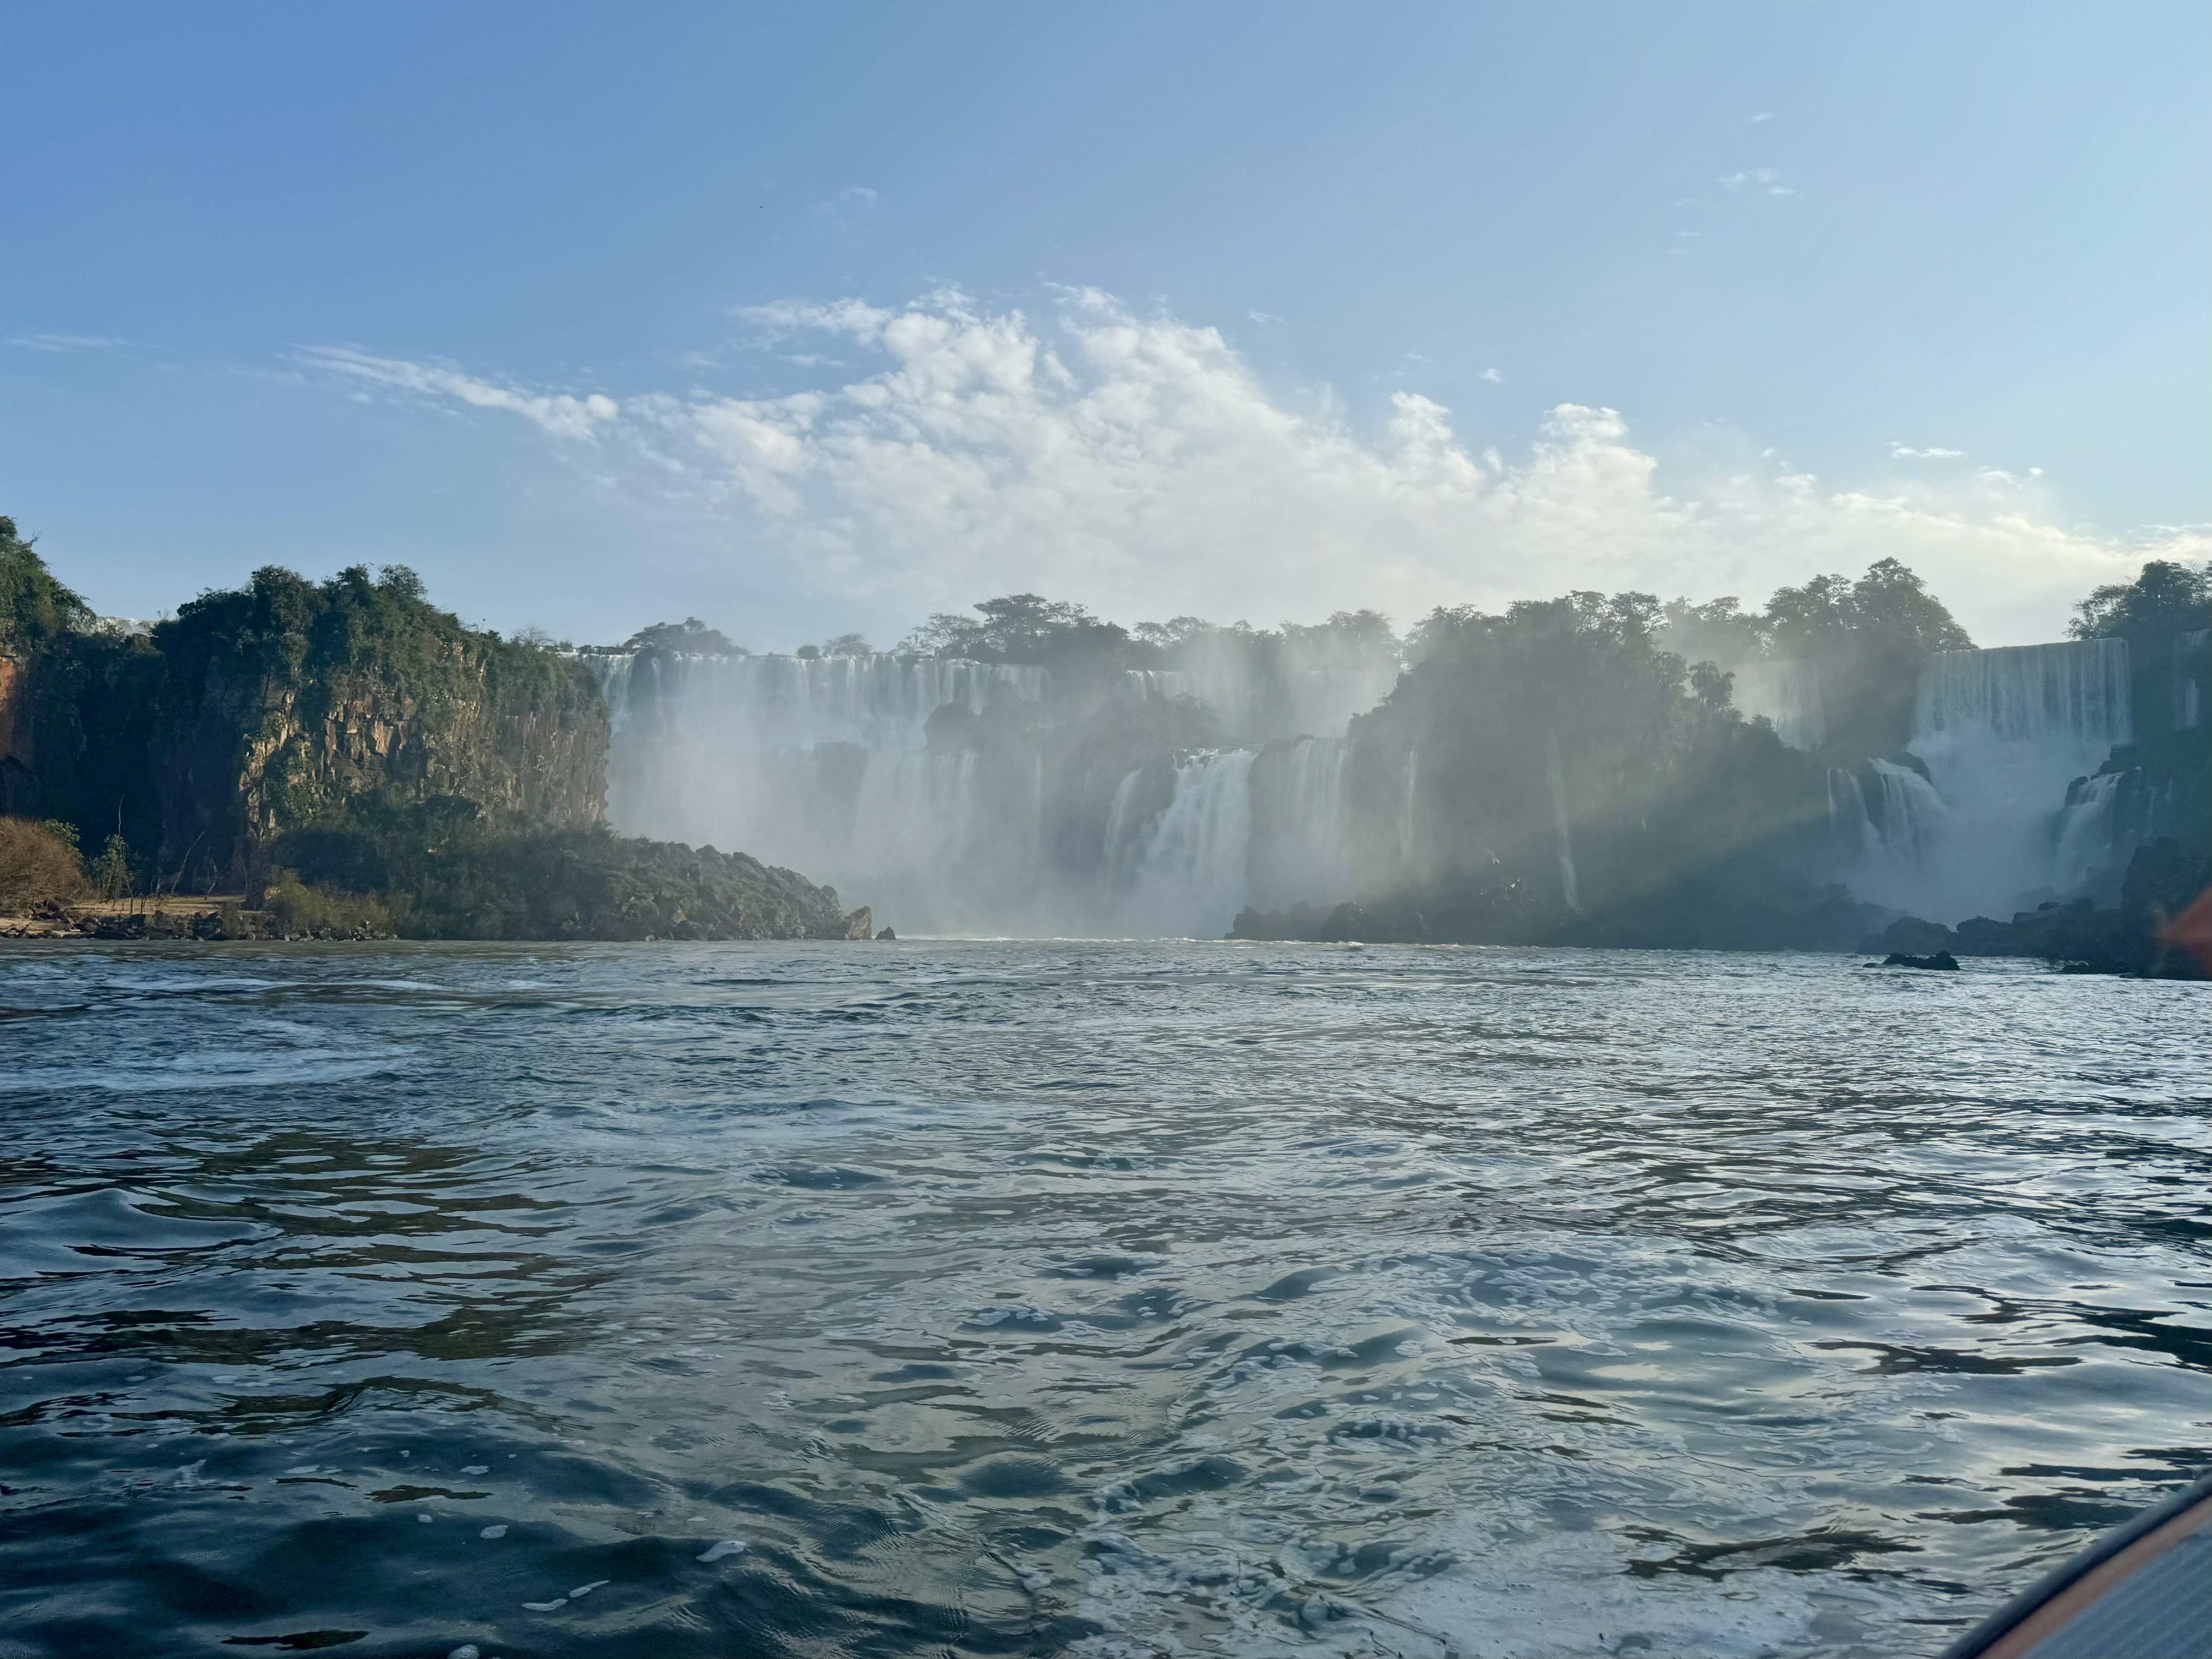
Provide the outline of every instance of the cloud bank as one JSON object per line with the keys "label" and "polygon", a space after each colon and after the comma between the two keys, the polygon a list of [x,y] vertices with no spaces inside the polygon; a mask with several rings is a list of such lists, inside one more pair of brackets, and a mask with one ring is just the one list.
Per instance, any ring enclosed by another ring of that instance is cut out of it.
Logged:
{"label": "cloud bank", "polygon": [[1998,471],[1828,484],[1771,456],[1724,465],[1662,465],[1613,409],[1559,403],[1511,457],[1468,441],[1442,403],[1402,390],[1364,428],[1325,392],[1285,393],[1266,384],[1216,329],[1134,310],[1097,290],[1065,290],[1040,318],[943,292],[902,307],[794,301],[745,309],[741,320],[784,360],[860,364],[814,389],[753,398],[695,388],[629,394],[525,389],[454,368],[320,347],[302,359],[356,390],[522,416],[597,477],[691,528],[657,562],[725,559],[849,608],[855,623],[883,632],[994,593],[1026,589],[1078,600],[1121,621],[1186,612],[1263,623],[1373,605],[1407,622],[1439,604],[1503,602],[1582,587],[1763,597],[1773,586],[1895,555],[1919,571],[1985,643],[2053,637],[2072,603],[2096,583],[2130,577],[2145,556],[2205,557],[2212,545],[2203,526],[2161,529],[2132,539],[2060,524],[2043,482]]}

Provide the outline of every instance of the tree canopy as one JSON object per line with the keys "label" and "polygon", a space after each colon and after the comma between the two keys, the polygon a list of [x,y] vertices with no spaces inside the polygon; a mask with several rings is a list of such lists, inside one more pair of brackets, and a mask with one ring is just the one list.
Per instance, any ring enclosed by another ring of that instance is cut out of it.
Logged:
{"label": "tree canopy", "polygon": [[55,635],[88,629],[96,619],[92,606],[52,575],[30,541],[19,537],[14,519],[0,515],[0,651],[33,649]]}
{"label": "tree canopy", "polygon": [[743,647],[733,644],[723,633],[695,617],[688,617],[679,623],[658,623],[641,629],[623,641],[621,648],[629,651],[655,649],[690,654],[747,654]]}
{"label": "tree canopy", "polygon": [[2147,562],[2134,583],[2101,585],[2078,605],[2068,633],[2075,639],[2110,636],[2145,639],[2212,627],[2212,565],[2192,565],[2166,561]]}
{"label": "tree canopy", "polygon": [[937,612],[907,638],[902,648],[922,654],[993,662],[1042,664],[1074,657],[1117,656],[1125,653],[1131,637],[1127,630],[1099,619],[1079,604],[1048,600],[1035,593],[1019,593],[982,601],[973,607],[975,617]]}

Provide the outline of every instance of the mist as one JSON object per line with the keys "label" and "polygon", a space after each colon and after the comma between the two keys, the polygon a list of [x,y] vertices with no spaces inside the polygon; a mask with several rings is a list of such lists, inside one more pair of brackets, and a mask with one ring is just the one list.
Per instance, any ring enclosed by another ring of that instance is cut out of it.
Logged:
{"label": "mist", "polygon": [[1711,942],[1845,949],[1900,914],[1950,924],[2115,893],[2130,854],[2187,811],[2136,752],[2138,704],[2155,702],[2168,734],[2201,720],[2203,667],[2169,641],[2144,684],[2118,635],[1978,651],[1942,602],[1899,562],[1881,560],[1858,580],[1828,575],[1777,591],[1762,610],[1587,592],[1486,611],[1443,607],[1401,633],[1373,610],[1265,629],[1188,617],[1125,627],[1029,593],[933,617],[888,651],[852,635],[791,654],[749,653],[696,620],[586,652],[612,715],[608,815],[621,832],[745,851],[830,883],[902,932],[998,936],[1374,937],[1476,941],[1708,938]]}

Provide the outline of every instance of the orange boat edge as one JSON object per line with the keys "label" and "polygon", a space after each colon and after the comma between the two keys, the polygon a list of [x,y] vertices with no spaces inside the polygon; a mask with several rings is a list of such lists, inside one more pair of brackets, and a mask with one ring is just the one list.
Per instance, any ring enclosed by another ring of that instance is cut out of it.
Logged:
{"label": "orange boat edge", "polygon": [[2108,1534],[1947,1649],[1943,1659],[2212,1659],[2212,1474],[2167,1501]]}

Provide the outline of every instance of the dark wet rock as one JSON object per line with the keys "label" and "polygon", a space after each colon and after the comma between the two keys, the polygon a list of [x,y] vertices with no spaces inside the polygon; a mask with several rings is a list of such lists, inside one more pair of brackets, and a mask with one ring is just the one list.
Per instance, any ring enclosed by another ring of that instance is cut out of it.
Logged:
{"label": "dark wet rock", "polygon": [[875,938],[878,942],[896,942],[898,937],[892,927],[887,926],[877,932]]}
{"label": "dark wet rock", "polygon": [[1881,964],[1885,967],[1900,967],[1917,969],[1956,971],[1960,968],[1956,957],[1948,951],[1940,951],[1926,955],[1914,955],[1904,952],[1891,952]]}
{"label": "dark wet rock", "polygon": [[2048,902],[2014,914],[2008,922],[1982,915],[1961,921],[1954,931],[1917,918],[1901,917],[1860,943],[1863,953],[1896,957],[1937,954],[2038,958],[2063,972],[2200,979],[2204,970],[2190,952],[2163,942],[2166,919],[2180,912],[2212,881],[2212,860],[2203,849],[2162,837],[2134,851],[2116,903],[2103,908],[2088,898]]}

